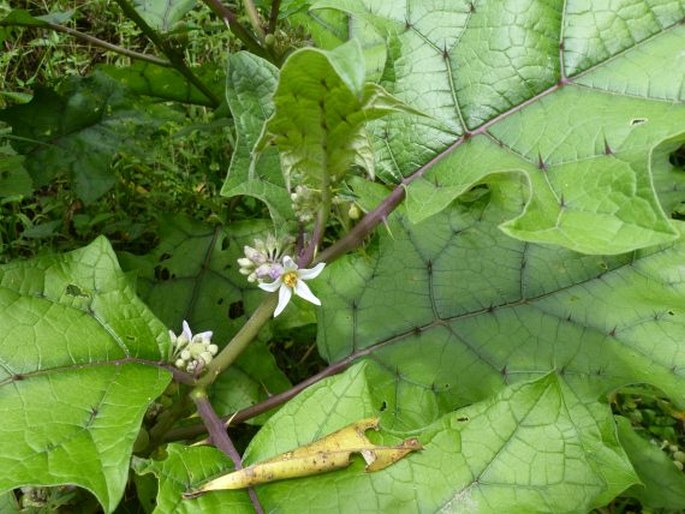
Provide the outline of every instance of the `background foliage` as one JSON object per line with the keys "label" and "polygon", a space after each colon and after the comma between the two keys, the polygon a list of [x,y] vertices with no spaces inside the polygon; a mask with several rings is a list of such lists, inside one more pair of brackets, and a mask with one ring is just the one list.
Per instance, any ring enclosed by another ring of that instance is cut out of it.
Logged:
{"label": "background foliage", "polygon": [[[0,512],[321,512],[575,512],[682,511],[685,507],[683,464],[685,250],[682,243],[685,119],[682,88],[685,5],[681,0],[595,3],[525,0],[466,2],[319,1],[245,2],[241,4],[149,1],[42,5],[30,1],[0,6],[0,108],[0,411],[9,413],[0,429]],[[298,183],[322,190],[322,252],[328,267],[312,287],[324,305],[291,303],[213,384],[208,395],[217,414],[234,419],[228,431],[246,466],[313,441],[363,417],[381,417],[373,442],[390,445],[417,436],[425,448],[376,473],[364,473],[361,459],[346,470],[186,500],[181,494],[237,464],[214,447],[190,445],[207,436],[190,399],[199,386],[171,369],[168,335],[188,319],[194,331],[213,330],[215,342],[223,348],[259,308],[264,295],[238,272],[236,260],[256,235],[312,231],[295,223],[290,193]]]}

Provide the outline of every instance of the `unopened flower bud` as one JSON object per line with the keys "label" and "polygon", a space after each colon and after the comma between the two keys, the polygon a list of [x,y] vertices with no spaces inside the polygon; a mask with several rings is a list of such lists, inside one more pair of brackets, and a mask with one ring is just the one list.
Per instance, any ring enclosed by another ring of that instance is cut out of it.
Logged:
{"label": "unopened flower bud", "polygon": [[239,258],[237,261],[239,265],[243,268],[245,268],[251,266],[253,263],[253,261],[248,258],[244,257],[243,258]]}

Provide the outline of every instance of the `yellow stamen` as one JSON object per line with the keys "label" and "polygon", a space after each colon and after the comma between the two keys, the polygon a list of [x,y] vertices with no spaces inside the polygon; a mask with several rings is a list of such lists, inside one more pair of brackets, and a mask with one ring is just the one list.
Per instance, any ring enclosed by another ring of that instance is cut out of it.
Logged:
{"label": "yellow stamen", "polygon": [[286,273],[282,276],[282,280],[284,284],[292,289],[293,288],[294,288],[298,280],[298,276],[297,276],[296,272],[291,271]]}

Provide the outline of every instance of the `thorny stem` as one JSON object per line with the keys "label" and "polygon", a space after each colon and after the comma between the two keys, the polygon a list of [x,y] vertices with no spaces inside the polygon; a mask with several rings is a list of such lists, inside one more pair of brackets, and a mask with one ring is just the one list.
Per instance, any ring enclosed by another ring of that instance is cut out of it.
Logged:
{"label": "thorny stem", "polygon": [[235,13],[229,9],[219,0],[203,0],[206,5],[218,16],[219,16],[233,33],[245,46],[250,52],[264,58],[272,60],[270,55],[253,35],[239,22]]}
{"label": "thorny stem", "polygon": [[[231,440],[227,432],[225,423],[219,418],[210,402],[205,389],[201,388],[197,388],[190,394],[205,425],[209,434],[212,444],[225,453],[233,462],[236,470],[242,469],[242,459]],[[254,508],[257,514],[264,514],[263,508],[253,488],[249,488],[249,494]]]}
{"label": "thorny stem", "polygon": [[[423,167],[414,174],[406,178],[373,210],[366,214],[355,227],[342,238],[315,258],[313,262],[331,262],[343,254],[357,247],[374,228],[386,219],[405,197],[405,186],[425,172],[426,167]],[[275,308],[276,300],[275,292],[264,301],[242,329],[222,352],[209,364],[210,372],[198,381],[198,385],[209,385],[221,371],[230,365],[268,319]],[[330,366],[286,391],[272,396],[260,403],[227,417],[233,424],[241,423],[288,401],[308,387],[325,378],[344,371],[357,359],[364,354],[357,354],[350,356]],[[174,428],[165,435],[165,441],[191,438],[202,433],[204,429],[200,426]],[[222,357],[232,346],[231,357]],[[313,251],[314,245],[310,244],[305,252]],[[304,254],[299,262],[305,262]],[[248,325],[252,326],[249,330],[245,330]],[[242,339],[249,335],[250,339]],[[222,363],[216,364],[220,358]],[[313,234],[312,242],[316,239]],[[240,343],[233,343],[238,339]]]}
{"label": "thorny stem", "polygon": [[210,437],[211,443],[230,457],[237,469],[242,469],[242,460],[240,456],[227,433],[225,423],[218,417],[209,400],[205,389],[201,388],[195,388],[191,394],[193,401]]}
{"label": "thorny stem", "polygon": [[[285,403],[297,395],[305,389],[325,378],[342,372],[352,365],[360,356],[360,354],[352,355],[333,364],[316,374],[308,378],[289,389],[278,394],[273,395],[261,402],[245,409],[243,409],[223,418],[227,423],[229,420],[231,425],[236,425],[259,415]],[[205,426],[201,424],[196,425],[176,428],[171,430],[165,435],[164,440],[166,442],[189,439],[196,437],[206,432]]]}
{"label": "thorny stem", "polygon": [[343,237],[331,246],[324,250],[316,257],[315,262],[330,262],[360,245],[363,241],[373,230],[378,225],[384,221],[390,214],[403,200],[405,196],[404,182],[395,188],[376,208],[368,213]]}
{"label": "thorny stem", "polygon": [[161,36],[153,29],[144,20],[133,7],[129,4],[127,0],[115,0],[127,17],[132,20],[155,46],[166,55],[173,67],[181,73],[185,78],[208,98],[213,103],[215,107],[220,104],[220,100],[190,69],[186,64],[182,55],[175,49]]}
{"label": "thorny stem", "polygon": [[134,59],[149,62],[161,66],[168,67],[172,67],[172,63],[168,61],[152,55],[141,53],[118,46],[98,38],[63,25],[47,22],[41,25],[37,25],[30,23],[25,23],[18,21],[14,21],[10,23],[0,23],[0,26],[6,26],[10,25],[37,28],[49,29],[70,35],[94,45],[105,49]]}

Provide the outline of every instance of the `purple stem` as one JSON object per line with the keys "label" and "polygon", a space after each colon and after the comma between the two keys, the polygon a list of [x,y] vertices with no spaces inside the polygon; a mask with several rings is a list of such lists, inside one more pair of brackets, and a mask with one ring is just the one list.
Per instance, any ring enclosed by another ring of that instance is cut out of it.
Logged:
{"label": "purple stem", "polygon": [[[257,404],[239,411],[231,415],[224,417],[226,421],[230,420],[232,425],[236,425],[283,404],[291,399],[308,387],[327,377],[340,373],[349,367],[360,357],[370,353],[370,348],[357,352],[339,361],[334,363],[318,373],[310,377],[287,390],[269,397],[269,398]],[[196,437],[206,432],[207,427],[205,422],[205,425],[196,425],[176,428],[168,431],[163,438],[165,442],[188,439]]]}
{"label": "purple stem", "polygon": [[272,2],[267,32],[273,34],[275,31],[277,24],[278,17],[280,6],[281,0],[272,0]]}
{"label": "purple stem", "polygon": [[253,35],[240,23],[236,14],[223,4],[221,0],[202,0],[215,14],[223,19],[225,23],[233,33],[245,46],[250,52],[264,58],[270,57],[265,50]]}
{"label": "purple stem", "polygon": [[319,213],[316,220],[310,239],[300,254],[297,263],[300,268],[304,267],[310,264],[314,258],[316,248],[320,245],[323,238],[325,220],[326,216]]}
{"label": "purple stem", "polygon": [[[209,434],[210,442],[215,446],[226,454],[233,462],[236,470],[243,469],[242,460],[227,432],[225,424],[216,413],[205,393],[193,395],[192,396],[197,408],[198,413],[202,419],[205,426]],[[255,511],[259,514],[264,514],[263,508],[253,488],[249,488],[248,492]]]}
{"label": "purple stem", "polygon": [[193,395],[193,399],[196,405],[199,414],[209,434],[210,442],[219,449],[229,456],[237,469],[242,469],[242,460],[240,456],[227,433],[224,422],[220,419],[214,410],[206,395]]}

